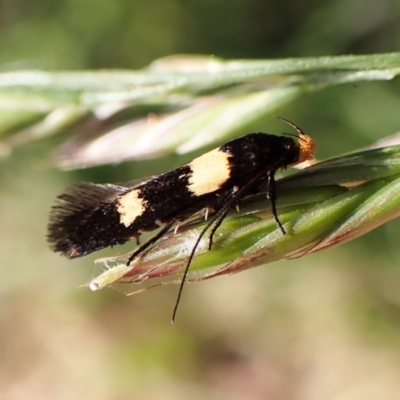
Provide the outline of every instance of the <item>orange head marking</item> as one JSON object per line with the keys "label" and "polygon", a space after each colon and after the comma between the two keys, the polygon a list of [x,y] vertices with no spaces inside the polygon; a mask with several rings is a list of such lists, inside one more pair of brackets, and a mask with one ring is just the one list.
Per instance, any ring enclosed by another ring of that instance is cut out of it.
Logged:
{"label": "orange head marking", "polygon": [[295,129],[300,135],[288,135],[290,136],[294,136],[298,139],[299,151],[298,159],[292,165],[298,164],[308,160],[312,160],[316,144],[312,137],[304,133],[298,126],[291,122],[283,118],[279,117],[282,120],[287,123]]}

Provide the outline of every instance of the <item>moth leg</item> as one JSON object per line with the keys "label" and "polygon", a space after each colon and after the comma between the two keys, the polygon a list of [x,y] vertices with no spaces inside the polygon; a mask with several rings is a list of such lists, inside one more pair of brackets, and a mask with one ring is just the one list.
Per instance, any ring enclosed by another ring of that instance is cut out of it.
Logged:
{"label": "moth leg", "polygon": [[178,221],[174,220],[167,224],[155,235],[142,245],[135,250],[129,257],[126,264],[128,267],[135,257],[136,257],[144,251],[158,240],[165,234],[169,231],[172,226]]}
{"label": "moth leg", "polygon": [[269,170],[271,171],[267,171],[267,198],[270,201],[272,214],[277,225],[279,227],[283,234],[287,234],[286,233],[278,217],[277,211],[276,208],[276,201],[275,180],[275,171],[273,170]]}
{"label": "moth leg", "polygon": [[223,201],[223,205],[218,212],[214,219],[215,224],[210,233],[209,238],[209,243],[208,250],[211,250],[213,243],[213,238],[216,231],[219,227],[225,218],[227,214],[231,209],[233,207],[232,202],[236,202],[235,206],[237,211],[240,212],[240,201],[243,195],[238,186],[233,186],[232,193],[225,197]]}
{"label": "moth leg", "polygon": [[136,241],[136,245],[139,246],[140,244],[140,234],[136,234],[134,237]]}
{"label": "moth leg", "polygon": [[213,238],[216,231],[222,223],[226,216],[230,210],[230,207],[226,207],[221,209],[221,214],[215,219],[214,220],[215,224],[212,228],[209,235],[209,241],[208,250],[211,250],[213,245]]}

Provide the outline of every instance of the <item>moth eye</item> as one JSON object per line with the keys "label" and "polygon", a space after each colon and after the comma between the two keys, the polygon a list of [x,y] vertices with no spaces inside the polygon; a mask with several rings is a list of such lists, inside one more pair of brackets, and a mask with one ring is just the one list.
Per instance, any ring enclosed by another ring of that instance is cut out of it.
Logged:
{"label": "moth eye", "polygon": [[285,144],[285,148],[289,150],[293,148],[294,143],[290,142],[289,144],[289,142]]}

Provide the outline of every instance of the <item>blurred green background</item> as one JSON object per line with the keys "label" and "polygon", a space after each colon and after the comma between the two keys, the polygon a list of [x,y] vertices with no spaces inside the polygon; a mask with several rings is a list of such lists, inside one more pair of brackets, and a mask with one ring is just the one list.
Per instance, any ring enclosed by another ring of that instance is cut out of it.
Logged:
{"label": "blurred green background", "polygon": [[[70,262],[49,251],[45,238],[49,208],[70,180],[120,181],[129,178],[130,168],[140,169],[141,164],[126,163],[119,167],[95,168],[83,171],[62,172],[49,167],[50,144],[45,141],[20,148],[1,161],[0,213],[2,228],[0,232],[1,248],[0,369],[1,399],[185,399],[190,398],[295,400],[346,399],[397,399],[400,392],[400,250],[397,242],[400,225],[396,220],[352,243],[297,260],[276,263],[232,276],[186,286],[176,326],[171,326],[170,318],[178,287],[165,287],[131,298],[111,289],[94,293],[78,286],[93,277],[93,261],[96,255]],[[48,1],[5,0],[0,2],[0,67],[4,70],[27,69],[54,69],[141,68],[157,58],[178,53],[201,53],[227,58],[263,58],[372,53],[398,51],[400,44],[400,4],[397,0],[319,1],[236,0],[232,1],[171,1],[78,0]],[[318,144],[317,158],[324,158],[365,146],[399,129],[400,84],[398,80],[337,86],[314,94],[281,113],[315,136]],[[273,119],[258,129],[279,133],[283,127]]]}

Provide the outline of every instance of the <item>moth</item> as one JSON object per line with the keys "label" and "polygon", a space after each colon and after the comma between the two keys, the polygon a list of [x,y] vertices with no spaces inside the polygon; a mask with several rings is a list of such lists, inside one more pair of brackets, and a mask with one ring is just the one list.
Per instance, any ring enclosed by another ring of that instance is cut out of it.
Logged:
{"label": "moth", "polygon": [[185,268],[174,312],[174,318],[188,270],[202,237],[209,231],[209,250],[212,246],[214,234],[230,210],[238,206],[242,199],[265,191],[271,207],[271,212],[281,232],[285,235],[285,230],[279,219],[276,208],[275,174],[278,170],[293,166],[307,160],[312,159],[315,147],[314,140],[293,123],[281,118],[297,131],[298,135],[285,134],[281,136],[258,132],[232,140],[180,167],[138,183],[114,184],[73,183],[57,198],[57,202],[51,211],[47,237],[52,250],[72,259],[83,256],[110,246],[122,244],[134,238],[138,241],[142,233],[158,230],[153,237],[135,249],[129,257],[127,265],[153,245],[176,225],[181,223],[202,210],[211,210],[212,214],[193,247]]}

